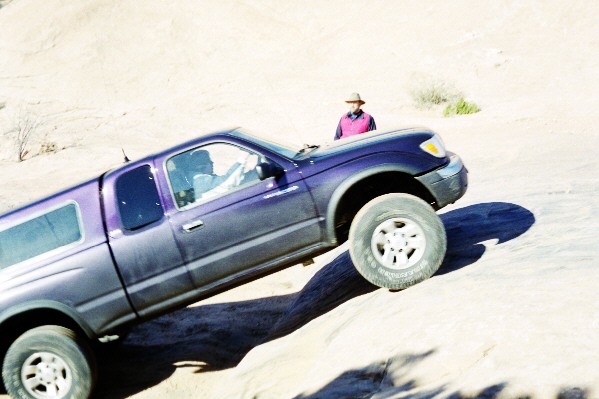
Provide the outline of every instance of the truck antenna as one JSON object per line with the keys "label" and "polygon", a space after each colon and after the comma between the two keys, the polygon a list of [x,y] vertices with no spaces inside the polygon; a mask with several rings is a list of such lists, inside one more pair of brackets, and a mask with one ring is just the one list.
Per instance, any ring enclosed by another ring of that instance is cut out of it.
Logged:
{"label": "truck antenna", "polygon": [[124,158],[124,163],[126,163],[130,162],[130,160],[127,156],[123,148],[121,148]]}

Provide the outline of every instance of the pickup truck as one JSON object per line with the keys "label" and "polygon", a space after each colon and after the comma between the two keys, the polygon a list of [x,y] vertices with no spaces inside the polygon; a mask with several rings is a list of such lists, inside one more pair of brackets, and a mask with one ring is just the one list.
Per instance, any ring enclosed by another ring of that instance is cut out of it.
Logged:
{"label": "pickup truck", "polygon": [[369,132],[323,146],[307,145],[300,149],[265,140],[237,128],[206,135],[142,159],[128,162],[93,179],[0,216],[0,355],[3,381],[8,394],[16,398],[86,398],[91,394],[97,374],[92,345],[135,324],[153,318],[281,268],[304,262],[349,240],[349,253],[356,268],[370,283],[393,290],[403,289],[434,275],[444,258],[446,247],[445,229],[435,211],[459,199],[467,189],[467,171],[458,155],[446,151],[439,135],[425,128],[408,128],[385,132]]}

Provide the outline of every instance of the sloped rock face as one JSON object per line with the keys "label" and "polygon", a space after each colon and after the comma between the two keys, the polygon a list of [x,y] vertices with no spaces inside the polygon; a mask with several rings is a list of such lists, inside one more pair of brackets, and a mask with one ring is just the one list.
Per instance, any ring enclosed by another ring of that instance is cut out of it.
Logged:
{"label": "sloped rock face", "polygon": [[375,291],[378,287],[372,285],[363,278],[354,267],[345,244],[331,254],[325,259],[329,260],[332,254],[339,254],[320,269],[296,296],[286,311],[273,327],[269,335],[272,340],[289,334],[299,329],[311,321],[333,310],[347,301],[365,294]]}
{"label": "sloped rock face", "polygon": [[[542,396],[557,396],[561,392],[588,393],[593,384],[591,374],[573,359],[592,361],[591,356],[583,351],[563,357],[559,354],[565,344],[583,348],[594,333],[581,340],[568,334],[572,325],[582,328],[584,320],[567,312],[568,307],[584,306],[580,299],[552,300],[552,291],[566,281],[573,285],[581,269],[573,266],[554,275],[550,259],[512,263],[505,261],[519,252],[518,238],[532,231],[537,220],[526,208],[510,203],[483,203],[449,211],[441,216],[450,237],[447,258],[438,274],[431,279],[401,292],[390,292],[370,286],[354,271],[348,253],[341,248],[333,260],[326,259],[319,270],[298,294],[272,330],[268,341],[250,351],[224,382],[211,393],[215,398],[323,398],[485,397],[516,397],[526,393]],[[592,287],[583,287],[580,292],[587,300],[594,296]],[[551,317],[547,317],[533,309],[539,307],[550,311]],[[563,365],[577,368],[576,372],[565,372]],[[559,344],[551,345],[555,338]]]}
{"label": "sloped rock face", "polygon": [[[338,1],[299,3],[268,1],[135,1],[1,0],[0,6],[0,123],[2,135],[21,111],[43,119],[26,161],[16,164],[9,136],[0,135],[0,212],[100,173],[122,162],[121,147],[133,159],[209,130],[240,124],[268,137],[287,142],[322,143],[331,139],[349,93],[359,91],[380,128],[419,124],[438,130],[451,150],[461,154],[471,174],[467,196],[441,212],[448,236],[447,261],[433,278],[399,293],[376,289],[359,278],[344,248],[319,258],[316,264],[305,268],[297,266],[138,327],[121,350],[103,362],[106,378],[99,381],[98,392],[108,397],[165,398],[331,398],[594,397],[598,396],[599,306],[597,251],[599,244],[598,160],[599,54],[599,11],[592,1],[559,2],[515,1],[476,4],[465,0],[419,3],[372,1],[367,4]],[[441,118],[442,109],[417,110],[409,92],[430,78],[450,83],[483,108],[477,115]],[[39,154],[42,145],[54,143],[59,151]]]}

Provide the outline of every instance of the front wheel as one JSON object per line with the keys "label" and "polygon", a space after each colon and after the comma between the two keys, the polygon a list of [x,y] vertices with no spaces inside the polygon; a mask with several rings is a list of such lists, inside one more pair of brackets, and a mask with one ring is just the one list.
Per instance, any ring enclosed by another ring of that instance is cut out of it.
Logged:
{"label": "front wheel", "polygon": [[371,284],[390,289],[404,289],[430,277],[438,270],[445,256],[447,242],[443,224],[431,206],[419,198],[409,194],[388,194],[376,198],[365,205],[354,218],[349,233],[349,252],[356,268]]}
{"label": "front wheel", "polygon": [[5,357],[2,372],[3,379],[7,392],[12,398],[29,399],[72,399],[89,398],[93,387],[95,378],[95,364],[93,356],[86,342],[80,339],[72,330],[58,326],[42,326],[28,331],[19,337],[10,347]]}

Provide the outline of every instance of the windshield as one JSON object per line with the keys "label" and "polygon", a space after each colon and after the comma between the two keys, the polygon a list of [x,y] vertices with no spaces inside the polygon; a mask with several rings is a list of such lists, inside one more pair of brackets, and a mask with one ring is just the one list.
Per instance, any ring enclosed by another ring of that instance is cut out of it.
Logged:
{"label": "windshield", "polygon": [[309,152],[318,147],[313,145],[305,146],[307,145],[292,141],[293,139],[283,144],[270,139],[271,138],[265,139],[265,138],[256,136],[242,129],[237,129],[236,133],[240,136],[250,138],[257,143],[266,148],[282,155],[287,158],[292,159],[303,157]]}

